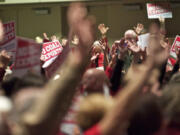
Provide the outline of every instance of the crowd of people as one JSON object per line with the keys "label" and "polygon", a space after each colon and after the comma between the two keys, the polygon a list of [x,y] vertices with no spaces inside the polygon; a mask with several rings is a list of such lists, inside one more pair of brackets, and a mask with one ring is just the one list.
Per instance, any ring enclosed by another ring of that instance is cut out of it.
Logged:
{"label": "crowd of people", "polygon": [[[152,22],[146,31],[143,24],[139,24],[133,29],[125,30],[124,37],[120,37],[111,45],[109,44],[107,34],[110,28],[105,26],[105,24],[99,24],[98,29],[101,34],[100,40],[95,35],[95,18],[87,15],[87,11],[84,5],[79,3],[72,3],[68,9],[67,18],[69,26],[69,34],[68,38],[62,38],[61,41],[63,48],[70,48],[71,50],[68,54],[63,64],[50,79],[46,77],[46,70],[42,68],[42,75],[40,76],[33,72],[29,72],[22,78],[7,76],[7,68],[12,65],[11,58],[5,50],[1,51],[0,56],[0,79],[1,83],[0,98],[0,135],[180,135],[180,75],[179,71],[180,57],[180,51],[176,48],[177,61],[171,70],[167,70],[167,59],[169,58],[171,45],[166,36],[165,19],[163,18]],[[138,43],[138,36],[146,33],[149,37],[149,41],[143,46]],[[58,40],[56,36],[48,37],[46,33],[43,33],[44,40],[37,38],[38,42],[48,42]],[[1,25],[0,32],[0,39],[3,38],[3,30]],[[44,63],[43,59],[40,60]]]}

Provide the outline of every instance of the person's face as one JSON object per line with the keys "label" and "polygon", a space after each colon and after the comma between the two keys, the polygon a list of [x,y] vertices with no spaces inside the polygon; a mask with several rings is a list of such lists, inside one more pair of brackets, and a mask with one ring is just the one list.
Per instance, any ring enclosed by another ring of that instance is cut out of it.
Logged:
{"label": "person's face", "polygon": [[96,46],[93,47],[93,51],[96,55],[96,53],[101,53],[101,48]]}
{"label": "person's face", "polygon": [[127,34],[126,36],[125,34],[125,42],[129,41],[130,42],[132,43],[137,42],[136,38],[131,34]]}
{"label": "person's face", "polygon": [[51,38],[52,42],[53,41],[57,40],[57,38],[54,34]]}

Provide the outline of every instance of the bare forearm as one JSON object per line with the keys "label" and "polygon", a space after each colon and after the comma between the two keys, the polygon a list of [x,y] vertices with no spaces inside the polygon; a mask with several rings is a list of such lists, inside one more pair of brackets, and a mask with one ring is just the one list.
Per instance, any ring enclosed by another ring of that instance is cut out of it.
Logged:
{"label": "bare forearm", "polygon": [[131,82],[128,83],[130,84],[126,86],[117,96],[115,100],[115,105],[112,109],[100,123],[100,126],[104,135],[116,134],[115,133],[115,131],[120,130],[118,131],[123,131],[123,128],[125,128],[128,121],[133,111],[134,106],[139,97],[140,93],[141,95],[141,90],[149,75],[151,70],[151,67],[149,66],[143,71],[142,72],[139,79],[137,77],[137,81]]}
{"label": "bare forearm", "polygon": [[83,58],[83,62],[78,63],[80,64],[76,64],[73,62],[68,62],[68,64],[65,64],[63,68],[63,74],[60,78],[60,79],[56,81],[52,80],[47,84],[45,88],[46,90],[43,94],[42,98],[39,99],[36,103],[32,111],[32,113],[25,115],[24,119],[23,119],[26,125],[27,124],[30,128],[29,127],[30,131],[35,126],[43,129],[48,127],[48,131],[41,130],[37,130],[39,135],[40,134],[48,135],[53,132],[55,123],[59,123],[59,125],[61,121],[68,109],[71,103],[73,97],[76,91],[76,88],[86,67],[87,63],[87,57]]}

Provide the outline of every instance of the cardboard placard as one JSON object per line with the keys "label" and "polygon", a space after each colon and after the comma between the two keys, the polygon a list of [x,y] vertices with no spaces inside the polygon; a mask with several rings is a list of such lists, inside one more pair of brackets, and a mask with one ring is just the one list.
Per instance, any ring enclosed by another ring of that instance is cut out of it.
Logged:
{"label": "cardboard placard", "polygon": [[41,59],[46,62],[47,61],[54,58],[55,57],[56,57],[62,52],[63,48],[59,41],[54,41],[52,42],[48,42],[43,44],[41,56]]}
{"label": "cardboard placard", "polygon": [[4,23],[3,25],[4,33],[4,37],[2,41],[0,43],[0,51],[5,50],[12,56],[13,61],[15,60],[16,54],[17,42],[16,37],[15,26],[15,22],[11,21],[12,22]]}
{"label": "cardboard placard", "polygon": [[176,46],[179,50],[180,48],[180,36],[177,35],[172,46],[171,51],[175,52],[175,48]]}
{"label": "cardboard placard", "polygon": [[177,35],[170,50],[170,58],[168,60],[168,65],[171,67],[173,67],[176,62],[177,56],[175,50],[176,52],[175,48],[176,46],[179,50],[180,48],[180,36]]}
{"label": "cardboard placard", "polygon": [[140,35],[138,37],[138,43],[137,41],[138,46],[142,49],[146,49],[144,48],[147,47],[149,43],[149,38],[150,34],[148,33]]}
{"label": "cardboard placard", "polygon": [[21,77],[28,72],[34,72],[38,74],[38,73],[40,74],[41,67],[40,66],[40,62],[41,46],[42,45],[38,44],[34,41],[33,40],[20,37],[18,37],[17,40],[17,51],[16,55],[15,64],[13,70],[13,75],[19,77]]}
{"label": "cardboard placard", "polygon": [[64,48],[61,54],[59,55],[58,56],[54,61],[53,59],[53,61],[49,66],[45,68],[46,77],[49,79],[52,77],[59,67],[63,64],[69,53],[70,49],[68,45],[65,47]]}
{"label": "cardboard placard", "polygon": [[170,5],[170,3],[164,2],[162,3],[155,3],[157,4],[153,3],[147,3],[147,8],[148,18],[151,19],[156,19],[161,17],[166,18],[172,18],[172,13]]}

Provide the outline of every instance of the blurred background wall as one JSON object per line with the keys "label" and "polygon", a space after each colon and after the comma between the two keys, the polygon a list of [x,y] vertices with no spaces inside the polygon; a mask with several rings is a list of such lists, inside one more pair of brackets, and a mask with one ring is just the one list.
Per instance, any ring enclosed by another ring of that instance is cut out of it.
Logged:
{"label": "blurred background wall", "polygon": [[[16,22],[16,32],[18,36],[28,37],[34,39],[37,35],[42,37],[42,33],[45,32],[49,35],[55,34],[60,37],[67,36],[68,30],[68,26],[66,18],[67,7],[69,4],[68,0],[37,0],[24,0],[26,1],[20,0],[8,0],[0,3],[0,19],[4,22],[12,21],[12,20]],[[117,0],[113,1],[113,0],[109,1],[105,0],[96,0],[94,1],[87,1],[86,4],[88,8],[89,13],[95,16],[97,20],[97,24],[103,23],[110,27],[108,34],[109,40],[112,41],[118,39],[122,37],[124,32],[128,29],[132,29],[138,22],[144,24],[146,29],[151,21],[147,19],[146,4],[149,1],[137,0]],[[180,3],[174,1],[172,4],[173,15],[173,19],[166,19],[166,27],[168,31],[168,36],[173,38],[176,34],[180,34]],[[98,30],[96,35],[99,35]]]}

